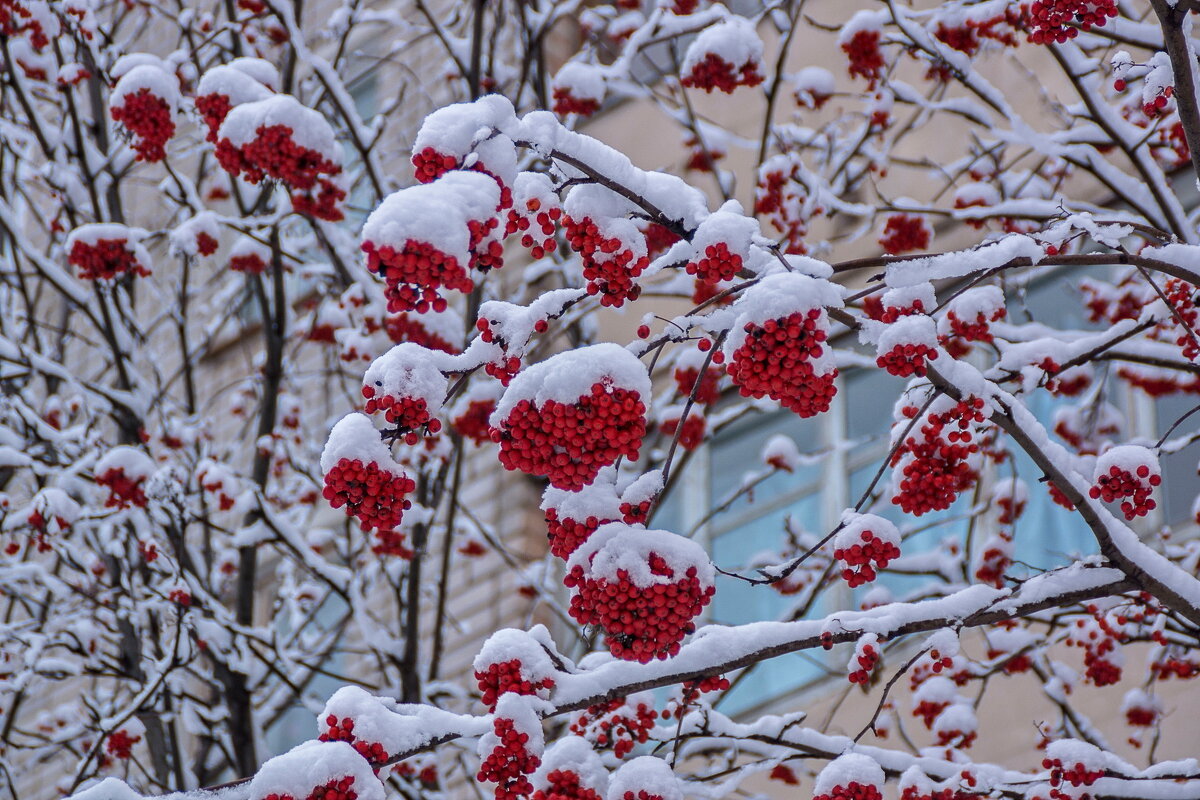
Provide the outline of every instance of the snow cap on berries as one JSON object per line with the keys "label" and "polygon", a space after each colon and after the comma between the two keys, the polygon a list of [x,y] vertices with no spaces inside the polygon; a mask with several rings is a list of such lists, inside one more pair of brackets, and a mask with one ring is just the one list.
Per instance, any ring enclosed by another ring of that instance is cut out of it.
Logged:
{"label": "snow cap on berries", "polygon": [[[694,541],[664,530],[650,530],[617,522],[601,526],[571,557],[567,565],[568,571],[579,565],[589,577],[617,580],[620,573],[626,573],[633,585],[643,588],[662,583],[671,583],[681,579],[688,570],[694,568],[701,585],[705,589],[714,586],[715,570],[704,548]],[[649,558],[652,553],[662,557],[675,574],[671,577],[657,574],[650,569]]]}
{"label": "snow cap on berries", "polygon": [[385,800],[384,787],[366,760],[347,743],[308,741],[279,756],[274,757],[263,764],[250,783],[247,793],[250,800],[263,800],[270,796],[290,796],[298,800],[313,797],[314,790],[348,779],[348,785],[357,795],[358,800]]}
{"label": "snow cap on berries", "polygon": [[[744,328],[747,323],[758,327],[770,320],[785,318],[796,312],[806,312],[814,309],[839,308],[843,306],[842,289],[829,281],[791,272],[779,272],[767,276],[745,291],[733,305],[736,319],[723,348],[728,358],[742,345],[747,335]],[[828,360],[832,368],[832,357]]]}
{"label": "snow cap on berries", "polygon": [[152,458],[140,449],[126,445],[119,445],[110,450],[98,460],[93,468],[93,472],[97,477],[113,470],[123,471],[125,477],[131,480],[148,479],[156,471],[156,465]]}
{"label": "snow cap on berries", "polygon": [[580,787],[594,792],[600,797],[604,797],[609,785],[609,774],[592,744],[581,736],[562,736],[545,751],[541,765],[531,781],[535,789],[545,790],[551,787],[549,776],[553,772],[568,771],[578,776]]}
{"label": "snow cap on berries", "polygon": [[144,229],[130,227],[115,223],[87,223],[76,228],[68,235],[65,246],[69,262],[80,269],[80,276],[86,278],[111,278],[121,273],[130,272],[145,276],[150,274],[152,262],[148,250],[140,243],[148,234]]}
{"label": "snow cap on berries", "polygon": [[605,97],[607,89],[603,70],[597,66],[575,61],[571,61],[562,66],[554,77],[552,83],[552,90],[555,112],[560,114],[577,113],[589,115],[598,111]]}
{"label": "snow cap on berries", "polygon": [[440,154],[451,156],[461,161],[482,141],[491,136],[493,131],[513,130],[518,122],[511,102],[501,95],[492,94],[482,97],[474,101],[452,104],[436,110],[426,116],[415,138],[412,149],[415,154],[431,147]]}
{"label": "snow cap on berries", "polygon": [[[723,21],[710,25],[701,31],[689,45],[680,69],[680,75],[693,76],[698,67],[714,56],[737,73],[752,69],[756,74],[763,57],[763,44],[751,22],[743,17],[732,15]],[[762,80],[760,76],[757,82],[747,84],[754,85]],[[723,91],[732,91],[731,87]]]}
{"label": "snow cap on berries", "polygon": [[174,227],[168,235],[170,253],[175,256],[186,255],[192,257],[212,254],[219,243],[220,227],[217,215],[211,211],[202,211]]}
{"label": "snow cap on berries", "polygon": [[260,128],[278,126],[290,128],[292,140],[301,147],[314,151],[335,164],[340,163],[341,150],[337,144],[334,132],[324,115],[303,105],[293,96],[286,94],[276,94],[261,100],[242,104],[229,111],[217,134],[221,140],[228,140],[236,147],[241,147],[256,139]]}
{"label": "snow cap on berries", "polygon": [[322,471],[329,472],[341,459],[359,460],[365,463],[374,462],[380,466],[393,468],[398,472],[402,471],[393,459],[391,451],[383,442],[378,431],[367,416],[361,413],[355,412],[343,417],[331,430],[321,456],[320,463]]}
{"label": "snow cap on berries", "polygon": [[406,342],[396,345],[373,361],[364,374],[363,381],[364,389],[370,389],[374,397],[389,396],[424,400],[427,411],[432,415],[440,411],[449,383],[439,367],[446,366],[446,359],[440,351],[431,350],[417,344]]}
{"label": "snow cap on berries", "polygon": [[827,764],[816,777],[813,793],[815,797],[827,798],[833,796],[835,789],[849,787],[853,782],[863,786],[883,787],[885,777],[883,771],[877,762],[869,756],[853,752],[845,753]]}
{"label": "snow cap on berries", "polygon": [[770,467],[788,472],[792,472],[801,464],[802,456],[796,442],[790,437],[784,434],[775,434],[768,439],[761,450],[760,457],[763,463]]}
{"label": "snow cap on berries", "polygon": [[809,108],[818,108],[826,102],[836,91],[836,85],[835,78],[832,72],[822,67],[810,66],[801,69],[791,77],[793,93],[798,103]]}
{"label": "snow cap on berries", "polygon": [[612,776],[606,800],[683,800],[684,796],[677,778],[669,765],[661,759],[651,756],[640,756],[626,763]]}
{"label": "snow cap on berries", "polygon": [[637,392],[648,409],[652,387],[645,366],[636,356],[617,344],[606,342],[562,352],[527,368],[515,377],[498,404],[489,423],[498,427],[521,400],[529,400],[538,408],[550,401],[571,405],[580,398],[589,395],[594,384],[603,383]]}
{"label": "snow cap on berries", "polygon": [[520,661],[522,675],[535,682],[554,675],[558,672],[543,644],[527,631],[518,629],[506,628],[495,632],[487,638],[473,662],[473,669],[477,672],[483,672],[493,665],[513,661]]}

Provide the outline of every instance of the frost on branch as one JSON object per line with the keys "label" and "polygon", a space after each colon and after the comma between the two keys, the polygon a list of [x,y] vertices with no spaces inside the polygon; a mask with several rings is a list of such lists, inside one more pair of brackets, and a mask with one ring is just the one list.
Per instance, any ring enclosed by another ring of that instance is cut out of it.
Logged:
{"label": "frost on branch", "polygon": [[635,461],[645,432],[647,407],[650,399],[650,381],[643,364],[626,349],[606,342],[561,353],[525,369],[511,383],[491,417],[492,439],[500,445],[500,460],[506,469],[547,477],[553,486],[574,491],[592,482],[601,469],[623,456]]}
{"label": "frost on branch", "polygon": [[610,652],[618,658],[646,663],[654,659],[664,659],[677,653],[683,638],[694,630],[694,620],[715,594],[715,572],[702,546],[668,531],[650,530],[618,523],[603,526],[573,553],[567,565],[566,585],[573,589],[570,615],[582,624],[596,624],[604,630]]}

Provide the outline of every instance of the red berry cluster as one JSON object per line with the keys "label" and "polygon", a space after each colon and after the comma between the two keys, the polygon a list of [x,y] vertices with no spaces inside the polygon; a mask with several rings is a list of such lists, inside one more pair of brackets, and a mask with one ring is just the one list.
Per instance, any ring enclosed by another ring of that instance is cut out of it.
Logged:
{"label": "red berry cluster", "polygon": [[669,583],[655,583],[647,587],[639,587],[631,581],[627,572],[619,569],[616,581],[586,576],[582,565],[575,565],[564,579],[565,585],[575,590],[570,601],[569,614],[582,625],[597,625],[605,631],[609,651],[617,658],[647,663],[654,659],[664,659],[677,653],[683,638],[694,630],[693,620],[711,600],[716,588],[702,586],[693,566],[680,578],[661,556],[651,552],[649,562],[651,573],[674,580]]}
{"label": "red berry cluster", "polygon": [[346,506],[347,513],[357,518],[365,531],[375,527],[382,531],[391,531],[398,525],[405,510],[411,507],[411,501],[403,498],[416,489],[416,483],[405,474],[397,474],[384,469],[374,462],[364,462],[358,459],[342,458],[324,477],[323,497],[335,508]]}
{"label": "red berry cluster", "polygon": [[871,295],[863,299],[863,310],[868,318],[890,324],[895,322],[902,317],[918,314],[924,314],[926,310],[924,302],[919,298],[913,299],[910,304],[902,306],[884,305],[881,295]]}
{"label": "red berry cluster", "polygon": [[[804,213],[801,193],[803,186],[797,179],[797,167],[793,166],[788,174],[778,169],[768,169],[760,173],[755,190],[755,214],[765,216],[776,230],[783,234],[786,241],[786,254],[803,254],[807,252],[807,246],[804,240],[807,233],[807,218],[800,215]],[[813,209],[812,214],[821,213],[821,208]]]}
{"label": "red berry cluster", "polygon": [[686,681],[681,686],[681,697],[663,710],[662,715],[663,719],[681,719],[686,713],[689,706],[697,702],[702,694],[728,690],[731,685],[728,679],[718,675],[703,678],[698,681]]}
{"label": "red berry cluster", "polygon": [[669,417],[663,420],[661,427],[662,432],[665,437],[673,438],[678,430],[679,443],[686,451],[694,451],[703,443],[706,431],[706,425],[705,416],[698,414],[689,414],[682,424],[682,429],[680,429],[680,421],[677,416]]}
{"label": "red berry cluster", "polygon": [[645,223],[643,230],[646,240],[646,244],[649,256],[652,260],[663,253],[673,245],[682,239],[681,237],[669,228],[656,222]]}
{"label": "red berry cluster", "polygon": [[557,769],[549,772],[546,776],[547,787],[536,791],[533,795],[532,800],[603,800],[600,794],[590,788],[583,786],[579,775],[571,770]]}
{"label": "red berry cluster", "polygon": [[1120,505],[1121,511],[1128,521],[1140,516],[1144,516],[1156,507],[1156,501],[1150,498],[1154,488],[1160,485],[1162,481],[1161,475],[1152,471],[1148,465],[1143,464],[1136,467],[1136,475],[1116,465],[1111,466],[1107,474],[1102,474],[1097,477],[1095,483],[1089,490],[1089,496],[1093,499],[1101,499],[1105,502],[1112,502],[1124,498]]}
{"label": "red berry cluster", "polygon": [[685,166],[686,170],[712,173],[716,168],[716,162],[726,157],[726,152],[716,149],[707,149],[693,140],[686,142],[690,148],[688,160]]}
{"label": "red berry cluster", "polygon": [[1151,120],[1165,113],[1170,99],[1173,95],[1174,91],[1173,86],[1168,85],[1162,88],[1156,96],[1143,104],[1142,109],[1143,114]]}
{"label": "red berry cluster", "polygon": [[150,271],[138,261],[134,253],[128,247],[127,239],[99,239],[91,243],[80,240],[75,241],[68,255],[68,263],[77,268],[79,277],[88,280],[111,279],[123,274],[135,274],[142,277],[150,275]]}
{"label": "red berry cluster", "polygon": [[589,393],[570,405],[549,399],[540,408],[528,399],[521,400],[491,436],[500,446],[499,458],[504,468],[547,477],[555,487],[574,491],[592,482],[601,468],[616,461],[621,455],[635,461],[646,431],[645,408],[638,392],[597,382]]}
{"label": "red berry cluster", "polygon": [[157,162],[166,158],[165,145],[175,133],[175,125],[171,108],[167,101],[155,94],[149,88],[142,88],[121,98],[121,104],[112,106],[109,113],[132,139],[132,144],[138,161]]}
{"label": "red berry cluster", "polygon": [[835,368],[822,375],[815,375],[811,360],[821,357],[828,334],[827,322],[822,309],[811,309],[806,312],[796,312],[785,318],[767,321],[760,326],[749,323],[745,325],[746,337],[744,342],[732,355],[727,370],[742,396],[761,398],[767,396],[804,418],[827,411],[837,390],[834,382],[838,372]]}
{"label": "red berry cluster", "polygon": [[576,549],[586,541],[597,528],[615,520],[590,517],[580,521],[565,517],[560,519],[556,509],[548,508],[545,512],[550,550],[553,555],[566,561]]}
{"label": "red berry cluster", "polygon": [[[695,393],[694,399],[697,404],[708,405],[715,403],[719,398],[719,381],[722,373],[720,369],[713,367],[707,367],[702,377],[697,367],[677,367],[674,372],[674,376],[678,389],[678,393],[684,397],[691,397],[694,389]],[[695,386],[699,380],[699,387]]]}
{"label": "red berry cluster", "polygon": [[406,539],[403,533],[392,530],[377,530],[374,534],[375,541],[371,548],[373,554],[380,556],[391,556],[409,560],[414,556],[414,552],[406,546]]}
{"label": "red berry cluster", "polygon": [[132,736],[124,729],[118,729],[110,734],[105,743],[106,752],[111,756],[123,760],[131,758],[133,746],[140,742],[142,737],[138,735]]}
{"label": "red berry cluster", "polygon": [[445,173],[458,167],[458,159],[451,155],[441,153],[432,147],[426,147],[418,153],[414,153],[411,159],[414,167],[416,180],[421,183],[430,183]]}
{"label": "red berry cluster", "polygon": [[687,75],[683,76],[680,81],[683,86],[689,88],[701,88],[710,94],[715,88],[726,93],[731,93],[739,86],[755,87],[763,82],[763,77],[758,70],[758,64],[751,60],[738,67],[728,62],[717,54],[709,52],[705,55],[704,59],[695,64]]}
{"label": "red berry cluster", "polygon": [[997,541],[990,541],[981,555],[975,573],[975,578],[982,583],[988,584],[998,588],[1003,588],[1005,573],[1012,563],[1010,544],[1012,540],[1012,534],[1008,531],[1000,531],[997,535]]}
{"label": "red berry cluster", "polygon": [[894,255],[909,252],[919,251],[927,249],[930,243],[931,231],[924,219],[906,214],[896,214],[889,217],[886,221],[884,231],[879,240],[880,246],[889,254]]}
{"label": "red berry cluster", "polygon": [[563,220],[567,237],[572,249],[582,257],[588,294],[599,294],[601,305],[619,307],[629,300],[636,300],[642,288],[633,282],[649,264],[648,256],[635,257],[633,250],[619,238],[604,236],[595,222],[587,216],[577,221],[566,215]]}
{"label": "red berry cluster", "polygon": [[321,733],[318,738],[321,742],[342,741],[349,743],[365,759],[374,765],[385,763],[389,759],[389,754],[382,744],[377,742],[369,742],[357,739],[354,734],[354,720],[349,717],[341,718],[331,713],[325,719],[326,728]]}
{"label": "red berry cluster", "polygon": [[1165,654],[1152,662],[1150,669],[1152,675],[1159,680],[1165,680],[1173,677],[1179,679],[1186,680],[1200,676],[1200,663],[1180,658],[1173,655]]}
{"label": "red berry cluster", "polygon": [[778,781],[788,785],[799,785],[800,781],[794,770],[784,764],[777,764],[768,775],[769,779]]}
{"label": "red berry cluster", "polygon": [[392,313],[415,310],[422,313],[429,310],[444,311],[448,304],[436,291],[442,287],[469,293],[475,286],[465,268],[456,257],[446,254],[429,244],[409,239],[399,251],[389,245],[379,246],[369,241],[363,241],[361,248],[366,253],[368,269],[379,274],[386,284],[385,291],[388,311]]}
{"label": "red berry cluster", "polygon": [[256,253],[250,253],[242,255],[236,255],[230,258],[229,267],[232,271],[244,272],[250,274],[261,274],[266,271],[267,265],[261,256]]}
{"label": "red berry cluster", "polygon": [[128,477],[122,467],[113,467],[94,478],[97,485],[108,487],[110,493],[105,502],[105,507],[127,508],[131,505],[142,507],[147,506],[148,500],[141,487],[146,478],[141,476],[134,478]]}
{"label": "red berry cluster", "polygon": [[877,357],[876,364],[890,374],[900,377],[925,376],[927,372],[926,361],[935,360],[938,356],[937,350],[923,343],[898,343],[888,352]]}
{"label": "red berry cluster", "polygon": [[1109,19],[1118,16],[1117,0],[1034,0],[1028,12],[1028,19],[1030,28],[1029,41],[1036,44],[1063,43],[1076,37],[1080,29],[1087,31],[1093,26],[1103,27]]}
{"label": "red berry cluster", "polygon": [[173,589],[168,594],[168,599],[172,602],[185,608],[191,606],[192,598],[188,591],[181,589]]}
{"label": "red berry cluster", "polygon": [[856,664],[857,668],[850,671],[848,675],[849,682],[865,685],[868,681],[879,659],[879,652],[874,644],[866,643],[861,643],[856,646],[856,653],[851,664]]}
{"label": "red berry cluster", "polygon": [[491,440],[489,419],[496,406],[495,400],[491,399],[470,401],[465,411],[453,419],[454,428],[462,436],[478,444],[482,444]]}
{"label": "red berry cluster", "polygon": [[891,560],[898,558],[901,554],[898,546],[893,542],[878,538],[871,530],[863,530],[860,535],[862,543],[857,543],[845,548],[834,549],[834,557],[842,563],[841,575],[851,589],[873,581],[877,576],[877,571],[886,568]]}
{"label": "red berry cluster", "polygon": [[686,264],[686,272],[690,275],[695,275],[699,280],[713,284],[733,279],[743,267],[743,260],[741,255],[730,251],[728,245],[724,242],[717,242],[707,246],[704,251],[703,256]]}
{"label": "red berry cluster", "polygon": [[215,154],[220,165],[233,176],[242,175],[248,182],[255,184],[267,178],[281,181],[294,190],[307,191],[315,188],[321,175],[334,175],[340,173],[340,167],[317,151],[299,145],[292,137],[293,131],[289,126],[283,124],[257,127],[255,138],[238,148],[228,139],[222,139],[217,143]]}
{"label": "red berry cluster", "polygon": [[1084,368],[1067,369],[1065,375],[1059,375],[1063,367],[1051,357],[1047,356],[1037,365],[1046,372],[1045,388],[1053,395],[1070,397],[1077,396],[1092,384],[1092,375],[1090,371]]}
{"label": "red berry cluster", "polygon": [[1151,706],[1146,706],[1134,705],[1125,709],[1125,712],[1127,724],[1133,727],[1151,727],[1156,724],[1159,714],[1158,709]]}
{"label": "red berry cluster", "polygon": [[882,800],[882,796],[878,787],[870,783],[860,783],[856,781],[852,781],[844,785],[835,786],[829,794],[813,796],[813,800]]}
{"label": "red berry cluster", "polygon": [[[925,425],[921,425],[917,434],[909,436],[893,457],[891,465],[901,470],[897,493],[891,500],[905,512],[919,516],[927,512],[948,509],[959,493],[971,487],[979,476],[967,458],[981,450],[970,429],[973,423],[982,423],[984,402],[980,397],[966,401],[961,401],[946,412],[929,412]],[[910,419],[920,413],[916,407],[907,406],[903,414]]]}
{"label": "red berry cluster", "polygon": [[397,396],[386,394],[376,396],[375,386],[364,385],[361,390],[365,399],[364,410],[368,415],[383,411],[387,422],[397,425],[397,433],[405,435],[405,442],[410,445],[415,445],[421,438],[419,430],[423,428],[428,434],[438,434],[442,428],[442,422],[431,415],[424,398],[417,397]]}
{"label": "red berry cluster", "polygon": [[476,670],[474,674],[480,690],[482,702],[493,712],[500,695],[507,693],[514,693],[520,695],[534,695],[544,690],[552,689],[555,685],[555,679],[548,677],[537,680],[530,680],[524,674],[521,659],[512,659],[507,661],[489,664],[484,671]]}
{"label": "red berry cluster", "polygon": [[863,29],[856,32],[846,41],[841,44],[841,48],[849,58],[849,73],[851,77],[860,76],[868,81],[869,85],[872,89],[882,76],[885,65],[884,58],[880,45],[880,30]]}
{"label": "red berry cluster", "polygon": [[[507,236],[523,231],[520,244],[530,250],[533,258],[539,259],[556,250],[557,244],[554,238],[557,229],[556,224],[562,215],[562,209],[556,206],[544,210],[540,198],[534,197],[526,201],[524,212],[515,207],[509,211],[505,234]],[[535,223],[543,236],[540,240],[530,229]]]}
{"label": "red berry cluster", "polygon": [[989,322],[1003,319],[1006,315],[1006,309],[1001,307],[992,311],[990,315],[981,312],[977,314],[974,320],[960,318],[952,308],[947,313],[946,319],[949,324],[953,336],[965,341],[978,341],[988,343],[992,342],[994,338],[990,331]]}
{"label": "red berry cluster", "polygon": [[218,131],[225,118],[232,109],[230,98],[226,95],[218,93],[211,93],[204,95],[199,95],[194,98],[195,109],[200,113],[207,128],[206,140],[215,144],[218,139]]}
{"label": "red berry cluster", "polygon": [[399,313],[385,318],[384,327],[391,341],[395,343],[413,342],[429,349],[438,350],[453,355],[459,354],[459,348],[439,335],[427,329],[417,317],[404,313]]}
{"label": "red berry cluster", "polygon": [[[332,780],[320,786],[314,787],[305,800],[357,800],[358,794],[354,789],[354,777],[346,776],[340,779]],[[275,796],[269,795],[263,800],[272,800]],[[288,800],[287,795],[277,800]]]}
{"label": "red berry cluster", "polygon": [[599,100],[590,97],[576,98],[571,92],[570,87],[553,87],[553,112],[563,117],[574,112],[583,116],[590,116],[599,110],[600,106]]}
{"label": "red berry cluster", "polygon": [[1200,310],[1197,306],[1197,299],[1200,295],[1194,286],[1176,278],[1169,278],[1164,287],[1164,293],[1172,308],[1171,320],[1175,323],[1174,329],[1177,334],[1174,343],[1182,348],[1184,358],[1193,362],[1200,354],[1200,345],[1194,333],[1200,320]]}
{"label": "red berry cluster", "polygon": [[1116,650],[1117,638],[1102,627],[1094,624],[1089,620],[1079,619],[1076,623],[1077,628],[1066,641],[1067,646],[1080,646],[1084,652],[1085,675],[1094,685],[1101,687],[1116,684],[1122,677],[1122,667],[1107,656]]}
{"label": "red berry cluster", "polygon": [[347,196],[346,191],[334,182],[323,177],[318,179],[314,194],[313,188],[292,193],[291,200],[293,210],[297,213],[326,221],[337,222],[345,218],[340,206]]}
{"label": "red berry cluster", "polygon": [[633,705],[624,698],[618,698],[607,702],[591,706],[571,721],[570,732],[593,741],[600,748],[612,747],[617,758],[623,758],[630,753],[636,744],[645,743],[656,724],[658,713],[650,704],[640,701]]}
{"label": "red berry cluster", "polygon": [[1064,782],[1076,787],[1091,785],[1104,776],[1105,772],[1103,769],[1095,769],[1081,762],[1065,765],[1061,759],[1048,757],[1042,760],[1043,768],[1050,770],[1050,782],[1052,789],[1062,786]]}
{"label": "red berry cluster", "polygon": [[219,245],[219,241],[207,232],[201,231],[195,236],[195,243],[197,251],[201,256],[206,256],[210,255],[216,251]]}
{"label": "red berry cluster", "polygon": [[502,385],[507,386],[520,370],[522,366],[520,358],[515,356],[510,356],[506,357],[502,355],[498,360],[486,363],[484,366],[486,374],[498,380]]}
{"label": "red berry cluster", "polygon": [[541,759],[526,750],[525,746],[529,741],[529,735],[516,730],[512,719],[496,718],[493,724],[494,732],[499,741],[494,749],[482,761],[476,777],[478,782],[496,782],[495,800],[520,800],[533,793],[533,788],[527,776],[535,772]]}

